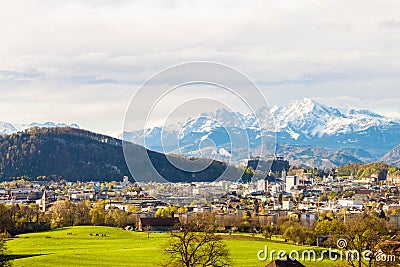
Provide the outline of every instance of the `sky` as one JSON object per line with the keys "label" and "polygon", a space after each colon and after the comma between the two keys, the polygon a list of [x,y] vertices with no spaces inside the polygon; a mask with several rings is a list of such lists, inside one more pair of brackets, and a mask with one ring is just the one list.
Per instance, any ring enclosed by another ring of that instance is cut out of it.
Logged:
{"label": "sky", "polygon": [[156,73],[172,65],[193,61],[208,61],[217,62],[231,66],[251,78],[260,88],[270,105],[284,106],[299,98],[308,97],[325,104],[345,109],[351,107],[367,108],[387,116],[400,117],[400,9],[400,1],[374,1],[366,0],[344,1],[285,1],[198,1],[126,1],[122,0],[60,1],[56,0],[30,1],[0,1],[0,121],[20,123],[52,121],[56,122],[77,123],[83,128],[105,133],[121,132],[125,113],[133,96],[143,82]]}

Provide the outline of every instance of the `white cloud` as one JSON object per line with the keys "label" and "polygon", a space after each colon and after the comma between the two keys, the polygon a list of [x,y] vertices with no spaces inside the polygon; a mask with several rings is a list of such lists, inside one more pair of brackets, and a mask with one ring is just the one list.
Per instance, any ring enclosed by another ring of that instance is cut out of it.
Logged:
{"label": "white cloud", "polygon": [[[0,119],[15,122],[36,120],[50,120],[79,122],[84,127],[106,131],[117,131],[122,123],[123,114],[134,90],[149,76],[171,65],[192,60],[206,60],[222,62],[239,69],[256,81],[265,93],[271,104],[281,105],[299,97],[312,97],[334,106],[360,105],[387,114],[398,111],[398,103],[389,99],[399,99],[400,53],[399,1],[286,1],[254,1],[247,3],[240,1],[99,1],[49,1],[10,1],[0,11]],[[105,112],[103,117],[95,117]]]}

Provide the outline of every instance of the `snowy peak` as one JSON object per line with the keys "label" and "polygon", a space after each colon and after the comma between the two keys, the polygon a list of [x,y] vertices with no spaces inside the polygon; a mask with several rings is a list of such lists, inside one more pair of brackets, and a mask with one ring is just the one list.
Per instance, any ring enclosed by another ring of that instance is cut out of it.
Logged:
{"label": "snowy peak", "polygon": [[328,136],[340,134],[346,134],[364,131],[372,127],[384,127],[388,126],[399,125],[398,122],[382,116],[369,110],[353,108],[348,110],[346,113],[342,113],[339,109],[321,104],[308,98],[298,100],[294,101],[285,107],[279,108],[275,107],[270,110],[275,121],[276,132],[285,132],[290,134],[291,138],[296,139],[302,136],[308,139],[316,137]]}
{"label": "snowy peak", "polygon": [[[353,108],[344,113],[337,108],[325,105],[309,98],[303,98],[292,102],[288,105],[284,107],[273,106],[272,108],[262,107],[256,111],[256,114],[242,114],[238,112],[232,112],[225,109],[220,109],[213,112],[200,114],[198,117],[188,119],[185,123],[169,127],[169,130],[163,127],[163,131],[170,131],[174,129],[180,133],[180,137],[188,136],[192,133],[200,133],[209,134],[214,130],[220,128],[233,128],[250,129],[253,131],[264,131],[288,134],[292,140],[309,140],[326,136],[333,136],[335,135],[357,133],[368,130],[372,127],[400,127],[400,122],[396,120],[390,119],[368,110]],[[144,133],[144,135],[151,136],[155,132],[150,130],[152,133]]]}
{"label": "snowy peak", "polygon": [[[261,136],[271,136],[276,139],[278,143],[296,147],[300,146],[311,147],[324,147],[320,154],[327,154],[326,150],[338,151],[338,154],[329,154],[335,159],[342,159],[330,162],[334,165],[360,161],[355,156],[367,162],[381,158],[388,151],[400,143],[400,122],[380,115],[368,110],[353,108],[342,112],[338,108],[325,105],[308,98],[304,98],[292,102],[286,106],[261,107],[253,114],[243,114],[223,109],[201,114],[197,117],[187,119],[186,121],[172,126],[155,128],[144,131],[137,131],[124,133],[124,139],[139,144],[144,144],[147,148],[162,152],[181,153],[188,156],[214,157],[223,160],[230,158],[239,161],[258,151],[258,147],[265,141]],[[309,150],[304,150],[301,157],[309,156],[311,161],[315,154]],[[313,162],[322,167],[326,162]],[[297,152],[293,152],[293,160]],[[280,152],[285,155],[285,150]],[[304,158],[298,158],[300,162]]]}
{"label": "snowy peak", "polygon": [[327,119],[325,118],[334,117],[343,117],[343,114],[336,108],[330,107],[323,104],[317,102],[308,98],[305,98],[300,100],[292,102],[288,107],[284,108],[286,112],[293,112],[291,113],[296,114],[300,117],[319,118]]}
{"label": "snowy peak", "polygon": [[329,122],[336,118],[341,118],[345,117],[337,108],[329,107],[308,98],[301,99],[291,102],[288,106],[281,108],[277,108],[271,109],[272,114],[271,114],[275,121],[276,132],[288,132],[292,138],[296,139],[302,135],[308,138],[316,136],[320,136],[326,134],[324,130]]}
{"label": "snowy peak", "polygon": [[347,115],[352,116],[366,116],[378,118],[384,118],[384,117],[378,114],[366,109],[362,109],[352,108],[347,111]]}
{"label": "snowy peak", "polygon": [[183,125],[180,130],[180,135],[183,136],[186,134],[197,133],[207,133],[211,131],[211,130],[215,128],[220,127],[219,121],[215,119],[210,116],[205,116],[207,115],[203,114],[202,115],[196,118],[190,119],[186,122]]}
{"label": "snowy peak", "polygon": [[34,127],[40,127],[40,128],[44,127],[48,128],[59,127],[65,127],[80,128],[78,124],[73,123],[73,124],[60,123],[48,122],[41,123],[35,122],[24,124],[13,124],[6,122],[0,122],[0,134],[10,134],[25,130]]}
{"label": "snowy peak", "polygon": [[[238,112],[227,111],[224,107],[213,112],[207,113],[202,113],[198,118],[204,121],[211,121],[218,126],[227,127],[241,127],[241,128],[249,126],[247,122],[248,117]],[[206,123],[210,124],[210,122]]]}
{"label": "snowy peak", "polygon": [[14,127],[15,126],[11,124],[6,122],[0,122],[0,134],[7,134],[12,133],[17,131],[18,130]]}
{"label": "snowy peak", "polygon": [[296,115],[301,117],[302,116],[310,115],[318,117],[323,117],[327,115],[330,116],[334,115],[335,116],[341,116],[342,114],[337,108],[329,107],[323,104],[317,102],[309,98],[304,98],[302,99],[296,100],[292,102],[286,107],[282,108],[286,113],[291,112]]}
{"label": "snowy peak", "polygon": [[284,108],[284,110],[289,111],[295,111],[295,114],[298,115],[305,115],[310,113],[314,111],[315,110],[321,110],[320,105],[314,101],[309,98],[305,98],[297,100],[291,102],[288,107]]}

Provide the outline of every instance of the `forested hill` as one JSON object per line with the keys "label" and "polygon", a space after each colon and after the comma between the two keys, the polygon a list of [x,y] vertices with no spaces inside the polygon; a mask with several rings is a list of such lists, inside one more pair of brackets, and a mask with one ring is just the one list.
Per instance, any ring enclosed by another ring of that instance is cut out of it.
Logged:
{"label": "forested hill", "polygon": [[363,178],[367,177],[376,176],[380,180],[384,180],[388,177],[400,177],[400,169],[394,166],[381,162],[375,162],[373,163],[363,164],[357,163],[344,165],[337,168],[339,176],[340,175],[348,176],[352,175],[357,178]]}
{"label": "forested hill", "polygon": [[65,127],[59,128],[38,128],[36,127],[22,132],[9,135],[4,135],[0,136],[0,176],[2,180],[9,179],[16,177],[24,177],[31,180],[37,179],[51,179],[56,180],[62,178],[68,180],[87,180],[114,179],[121,180],[122,176],[130,174],[124,160],[122,150],[122,141],[83,130]]}
{"label": "forested hill", "polygon": [[[53,180],[64,179],[68,181],[101,181],[120,180],[126,175],[132,179],[124,158],[121,140],[87,131],[68,127],[46,128],[36,128],[9,135],[0,135],[0,180],[8,180],[17,177],[23,177],[30,180]],[[226,169],[226,164],[214,161],[209,167],[195,175],[191,173],[179,170],[170,164],[165,155],[151,151],[147,151],[157,167],[158,172],[170,181],[213,181]],[[143,147],[131,144],[135,151],[144,151]],[[139,171],[133,175],[137,177],[149,175]]]}

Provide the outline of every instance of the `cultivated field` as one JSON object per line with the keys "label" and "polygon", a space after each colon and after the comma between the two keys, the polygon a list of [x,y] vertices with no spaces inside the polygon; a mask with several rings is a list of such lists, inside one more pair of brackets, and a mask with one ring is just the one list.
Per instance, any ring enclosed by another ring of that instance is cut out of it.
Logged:
{"label": "cultivated field", "polygon": [[[151,233],[149,239],[146,233],[132,232],[116,228],[104,227],[81,226],[53,230],[48,232],[25,234],[7,242],[8,250],[19,259],[14,260],[14,266],[36,266],[40,267],[53,266],[130,266],[151,267],[156,266],[166,257],[162,252],[162,246],[168,242],[170,235],[163,233]],[[261,238],[254,238],[250,236],[224,235],[224,239],[230,249],[233,266],[247,266],[252,267],[265,266],[270,260],[263,262],[258,260],[256,253],[267,245],[269,250],[285,250],[285,251],[310,249],[310,247],[304,247],[270,241],[266,241]],[[303,262],[307,266],[334,266],[334,262],[326,261],[320,262]]]}

